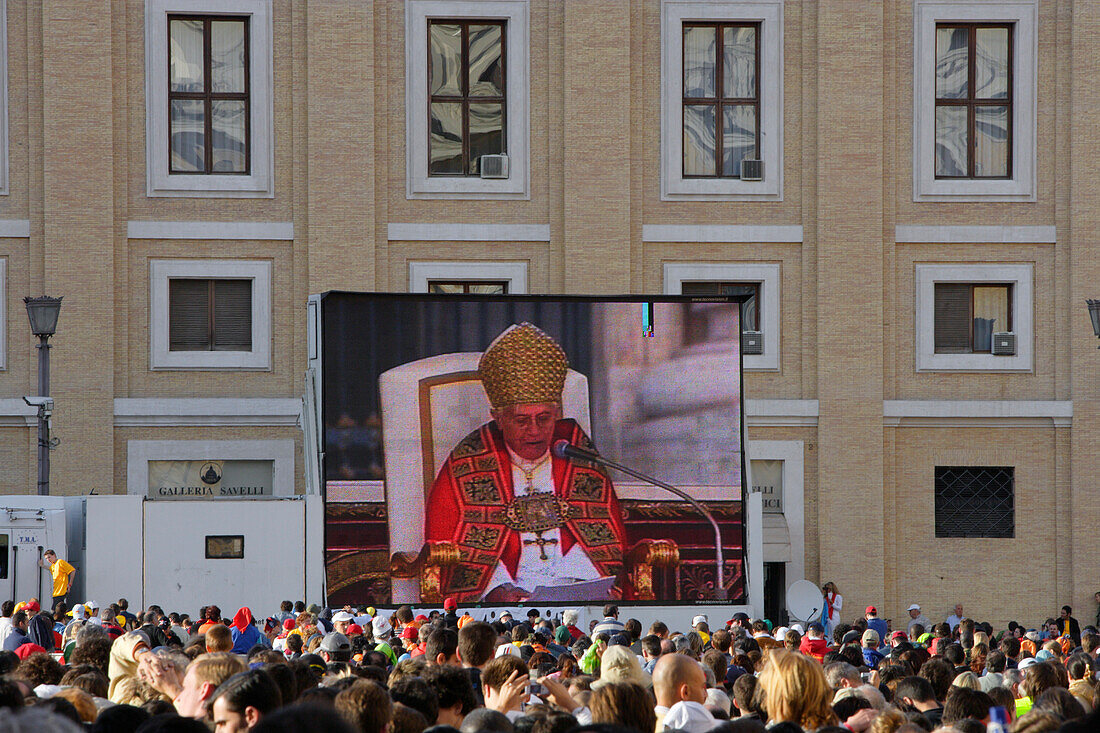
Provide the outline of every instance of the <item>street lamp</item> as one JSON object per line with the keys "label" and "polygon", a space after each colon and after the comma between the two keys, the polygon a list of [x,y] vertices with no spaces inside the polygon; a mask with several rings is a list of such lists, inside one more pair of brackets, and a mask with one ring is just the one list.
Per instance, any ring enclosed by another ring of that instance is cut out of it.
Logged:
{"label": "street lamp", "polygon": [[1100,300],[1094,299],[1086,299],[1092,324],[1095,335],[1100,339]]}
{"label": "street lamp", "polygon": [[51,446],[49,435],[49,419],[52,409],[52,400],[48,399],[50,378],[49,363],[49,348],[48,339],[55,333],[62,297],[41,296],[36,298],[25,297],[24,301],[33,334],[39,338],[38,377],[38,398],[33,400],[24,399],[29,403],[38,407],[38,473],[37,494],[42,495],[49,495],[49,480],[50,464],[49,453]]}

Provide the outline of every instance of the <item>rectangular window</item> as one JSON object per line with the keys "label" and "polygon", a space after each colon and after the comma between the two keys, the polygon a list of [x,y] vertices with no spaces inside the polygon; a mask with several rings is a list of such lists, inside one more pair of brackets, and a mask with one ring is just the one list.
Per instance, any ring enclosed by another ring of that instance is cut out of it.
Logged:
{"label": "rectangular window", "polygon": [[506,149],[505,28],[504,21],[458,20],[428,20],[429,150],[429,176],[480,176],[480,156],[502,154]]}
{"label": "rectangular window", "polygon": [[[743,331],[761,331],[760,293],[762,282],[714,282],[684,281],[681,285],[681,292],[685,295],[746,295],[750,297],[741,304],[740,313]],[[725,304],[687,303],[685,309],[684,346],[698,344],[724,337],[721,326],[723,309],[727,310],[731,307]]]}
{"label": "rectangular window", "polygon": [[1013,24],[965,23],[937,23],[935,38],[935,178],[1012,178]]}
{"label": "rectangular window", "polygon": [[443,280],[429,280],[428,285],[428,292],[434,294],[471,294],[502,295],[508,293],[508,281],[465,281]]}
{"label": "rectangular window", "polygon": [[940,538],[951,537],[1014,538],[1014,467],[973,467],[935,466],[935,537]]}
{"label": "rectangular window", "polygon": [[169,122],[169,174],[217,174],[248,175],[250,171],[249,128],[249,28],[247,19],[224,16],[192,16],[168,15],[169,54],[168,85]]}
{"label": "rectangular window", "polygon": [[252,279],[206,279],[170,278],[169,283],[169,351],[252,351]]}
{"label": "rectangular window", "polygon": [[244,535],[207,535],[205,539],[205,559],[244,559]]}
{"label": "rectangular window", "polygon": [[760,158],[760,23],[702,23],[683,23],[682,134],[683,138],[682,177],[740,178],[741,160]]}
{"label": "rectangular window", "polygon": [[941,283],[934,285],[934,340],[936,353],[990,353],[992,332],[1012,331],[1012,285],[1003,283]]}

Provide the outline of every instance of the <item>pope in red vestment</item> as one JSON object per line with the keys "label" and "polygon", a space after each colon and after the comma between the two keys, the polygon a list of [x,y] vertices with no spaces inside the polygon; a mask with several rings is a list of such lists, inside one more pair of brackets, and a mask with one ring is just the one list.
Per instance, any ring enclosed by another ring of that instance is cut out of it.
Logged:
{"label": "pope in red vestment", "polygon": [[[493,420],[464,438],[447,458],[431,487],[426,508],[425,539],[457,544],[461,559],[457,565],[445,569],[441,580],[442,592],[461,601],[479,600],[509,602],[524,600],[538,587],[561,588],[568,595],[571,584],[581,596],[593,588],[583,584],[595,581],[602,588],[620,580],[625,536],[620,508],[610,480],[598,467],[550,455],[550,446],[562,439],[591,450],[593,444],[574,420],[561,418],[561,396],[568,365],[563,351],[551,337],[528,323],[510,327],[492,343],[479,362],[479,374],[489,397]],[[577,597],[569,600],[602,601],[609,596],[599,598]]]}

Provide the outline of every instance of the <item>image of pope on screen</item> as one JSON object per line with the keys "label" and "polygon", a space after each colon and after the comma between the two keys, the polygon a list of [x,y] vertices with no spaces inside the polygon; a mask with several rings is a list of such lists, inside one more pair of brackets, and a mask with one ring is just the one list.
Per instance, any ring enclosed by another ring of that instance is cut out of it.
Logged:
{"label": "image of pope on screen", "polygon": [[492,602],[598,600],[620,596],[626,538],[619,504],[609,477],[596,466],[555,456],[550,449],[559,440],[594,451],[591,441],[574,419],[562,414],[562,394],[568,370],[568,358],[557,341],[527,322],[509,327],[494,340],[479,359],[478,374],[490,402],[490,420],[457,443],[444,462],[428,493],[425,523],[425,540],[455,543],[462,561],[443,571],[441,592],[458,600]]}

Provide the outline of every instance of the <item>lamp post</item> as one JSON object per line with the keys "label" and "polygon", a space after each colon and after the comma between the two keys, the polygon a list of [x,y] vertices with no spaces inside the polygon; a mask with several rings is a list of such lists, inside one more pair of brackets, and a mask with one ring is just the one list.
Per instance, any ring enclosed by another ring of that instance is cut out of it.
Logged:
{"label": "lamp post", "polygon": [[1086,299],[1092,324],[1095,335],[1100,339],[1100,300],[1094,299]]}
{"label": "lamp post", "polygon": [[52,400],[48,400],[50,379],[49,362],[49,337],[55,333],[62,297],[41,296],[36,298],[25,297],[24,301],[33,334],[39,338],[38,351],[38,399],[27,404],[36,404],[38,408],[38,471],[37,494],[42,495],[49,495],[50,450],[49,419],[52,408]]}

